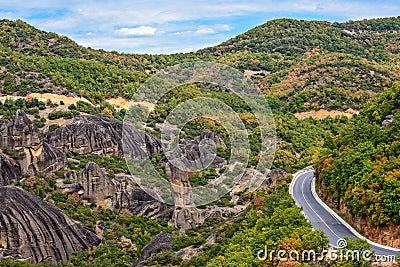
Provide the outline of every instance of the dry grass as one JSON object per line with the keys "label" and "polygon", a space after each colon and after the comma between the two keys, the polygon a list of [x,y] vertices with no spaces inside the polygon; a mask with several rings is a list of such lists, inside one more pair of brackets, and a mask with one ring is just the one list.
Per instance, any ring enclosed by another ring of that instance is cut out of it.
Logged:
{"label": "dry grass", "polygon": [[87,103],[92,104],[90,101],[83,97],[70,97],[62,95],[55,94],[49,93],[42,93],[44,94],[38,93],[32,93],[26,96],[28,97],[25,98],[36,98],[40,101],[47,102],[45,101],[50,100],[54,103],[59,104],[61,100],[62,101],[64,102],[64,105],[69,106],[67,105],[75,104],[79,101],[82,101]]}
{"label": "dry grass", "polygon": [[337,116],[345,116],[349,118],[351,118],[354,114],[358,114],[359,112],[355,110],[351,109],[349,109],[345,111],[340,111],[334,110],[330,111],[323,109],[316,111],[311,111],[296,113],[294,114],[296,118],[301,119],[309,118],[310,117],[319,119],[323,119],[329,116],[333,118]]}

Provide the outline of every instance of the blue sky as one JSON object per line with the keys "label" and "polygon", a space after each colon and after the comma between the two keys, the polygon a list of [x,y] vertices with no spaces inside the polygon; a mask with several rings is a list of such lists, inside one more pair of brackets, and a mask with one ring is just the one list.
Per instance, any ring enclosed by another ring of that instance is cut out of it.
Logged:
{"label": "blue sky", "polygon": [[276,0],[250,1],[239,0],[235,1],[221,0],[207,1],[201,0],[191,1],[177,0],[173,1],[133,0],[94,1],[90,0],[80,1],[35,0],[31,1],[9,0],[0,0],[0,18],[13,19],[21,19],[42,30],[55,32],[69,37],[84,46],[131,53],[169,53],[194,51],[201,48],[218,44],[224,41],[271,19],[286,17],[313,20],[342,21],[381,17],[400,16],[400,4],[398,0],[359,1],[329,0],[286,0],[280,1]]}

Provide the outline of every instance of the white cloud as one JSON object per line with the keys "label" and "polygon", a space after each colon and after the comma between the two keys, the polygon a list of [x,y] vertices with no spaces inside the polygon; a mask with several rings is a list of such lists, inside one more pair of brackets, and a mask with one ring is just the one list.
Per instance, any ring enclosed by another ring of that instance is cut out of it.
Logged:
{"label": "white cloud", "polygon": [[231,26],[226,24],[220,25],[222,24],[217,24],[219,25],[215,25],[214,28],[215,29],[218,31],[230,31],[234,28]]}
{"label": "white cloud", "polygon": [[201,27],[195,31],[197,32],[195,33],[202,34],[213,34],[217,32],[213,29],[209,27]]}
{"label": "white cloud", "polygon": [[149,26],[139,26],[141,27],[131,28],[122,28],[115,31],[118,35],[123,36],[148,36],[155,35],[155,34],[157,30],[156,28]]}

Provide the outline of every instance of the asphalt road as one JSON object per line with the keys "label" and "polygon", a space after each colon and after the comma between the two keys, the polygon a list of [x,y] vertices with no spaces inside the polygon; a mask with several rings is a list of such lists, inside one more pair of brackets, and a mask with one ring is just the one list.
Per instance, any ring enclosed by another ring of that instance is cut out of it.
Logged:
{"label": "asphalt road", "polygon": [[[318,229],[323,230],[333,246],[336,246],[339,239],[343,239],[345,237],[355,237],[352,231],[342,223],[334,216],[322,205],[315,199],[312,193],[312,183],[314,175],[313,171],[300,174],[294,182],[292,194],[297,205],[303,208],[303,212],[308,220],[310,221],[314,229]],[[371,249],[374,249],[376,255],[387,255],[385,256],[397,255],[400,251],[393,249],[379,247],[371,244]]]}

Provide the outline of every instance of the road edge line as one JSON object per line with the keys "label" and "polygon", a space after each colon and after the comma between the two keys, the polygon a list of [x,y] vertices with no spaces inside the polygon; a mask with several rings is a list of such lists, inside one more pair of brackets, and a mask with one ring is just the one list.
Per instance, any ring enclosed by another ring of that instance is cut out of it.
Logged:
{"label": "road edge line", "polygon": [[379,244],[366,238],[359,233],[348,223],[334,211],[326,204],[322,201],[316,192],[315,187],[315,181],[316,179],[314,175],[313,180],[311,186],[311,190],[314,197],[327,211],[344,225],[354,234],[357,238],[365,240],[371,245],[382,248],[382,249],[386,249],[395,251],[400,252],[400,249],[395,248]]}

